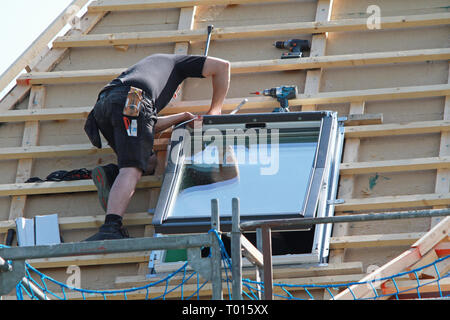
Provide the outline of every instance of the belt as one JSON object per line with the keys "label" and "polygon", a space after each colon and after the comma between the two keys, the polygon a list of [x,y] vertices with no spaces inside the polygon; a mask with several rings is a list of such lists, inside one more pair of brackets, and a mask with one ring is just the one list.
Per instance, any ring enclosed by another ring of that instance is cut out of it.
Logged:
{"label": "belt", "polygon": [[[129,85],[116,85],[118,86],[113,86],[106,89],[100,92],[98,99],[102,99],[106,97],[114,90],[121,89],[125,89],[126,94],[127,94],[131,86]],[[145,91],[142,88],[143,98],[147,100],[151,103],[151,95],[150,95]]]}

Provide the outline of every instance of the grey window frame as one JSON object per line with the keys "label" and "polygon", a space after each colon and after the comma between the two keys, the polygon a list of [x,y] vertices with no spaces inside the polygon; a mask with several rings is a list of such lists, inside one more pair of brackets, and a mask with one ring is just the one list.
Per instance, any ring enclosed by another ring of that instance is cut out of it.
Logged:
{"label": "grey window frame", "polygon": [[[320,132],[314,160],[313,170],[310,179],[303,212],[294,212],[290,214],[276,215],[266,215],[259,217],[251,217],[241,216],[241,221],[267,219],[329,216],[333,214],[332,208],[336,194],[343,140],[343,125],[338,120],[336,112],[326,111],[312,112],[267,113],[255,114],[230,115],[212,116],[204,116],[203,122],[205,127],[221,127],[229,125],[243,125],[247,128],[261,126],[265,124],[272,124],[296,121],[300,125],[306,121],[320,121]],[[179,162],[186,137],[179,140],[179,134],[174,131],[172,135],[171,143],[167,153],[168,155],[167,164],[159,199],[154,213],[153,224],[157,233],[166,234],[193,233],[208,231],[210,227],[210,219],[202,217],[191,217],[166,219],[169,205],[172,200],[174,187],[179,177],[178,170],[182,166]],[[314,241],[311,255],[300,255],[308,261],[321,261],[328,255],[329,239],[331,232],[331,225],[322,225],[313,227]],[[231,217],[221,217],[221,230],[226,231],[231,231]],[[307,227],[301,230],[311,230]],[[176,159],[172,159],[174,154]],[[287,230],[277,230],[282,232]]]}

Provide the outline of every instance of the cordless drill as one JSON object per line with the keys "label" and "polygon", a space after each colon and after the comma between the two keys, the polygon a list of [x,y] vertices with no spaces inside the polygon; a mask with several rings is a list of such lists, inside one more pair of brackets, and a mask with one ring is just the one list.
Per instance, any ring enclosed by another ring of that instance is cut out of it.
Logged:
{"label": "cordless drill", "polygon": [[289,52],[283,53],[280,59],[297,58],[303,57],[303,52],[306,51],[310,51],[310,45],[308,40],[292,39],[291,40],[283,41],[276,41],[274,44],[275,47],[279,49],[289,49]]}
{"label": "cordless drill", "polygon": [[250,93],[252,94],[268,96],[278,99],[277,100],[280,104],[280,108],[273,109],[273,112],[289,112],[289,107],[288,100],[296,98],[297,94],[298,94],[298,90],[297,86],[279,86],[281,87],[276,87],[260,91]]}

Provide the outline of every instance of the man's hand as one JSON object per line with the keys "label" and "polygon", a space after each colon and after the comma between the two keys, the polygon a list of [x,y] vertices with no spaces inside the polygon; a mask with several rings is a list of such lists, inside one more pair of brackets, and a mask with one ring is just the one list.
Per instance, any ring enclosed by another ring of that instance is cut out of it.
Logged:
{"label": "man's hand", "polygon": [[230,80],[230,62],[219,58],[207,57],[204,65],[202,73],[204,77],[212,77],[213,93],[210,110],[206,113],[209,115],[220,115],[222,110],[223,103],[227,94],[229,88]]}
{"label": "man's hand", "polygon": [[204,118],[200,115],[193,115],[193,114],[189,112],[185,112],[185,116],[184,114],[185,120],[183,121],[193,120],[186,125],[190,127],[191,128],[201,128],[203,119]]}
{"label": "man's hand", "polygon": [[[189,112],[182,112],[184,113],[180,113],[166,116],[158,116],[158,118],[157,122],[155,126],[155,132],[157,133],[165,130],[169,128],[174,125],[190,120],[194,119],[198,119],[199,117]],[[191,122],[198,122],[195,120]]]}

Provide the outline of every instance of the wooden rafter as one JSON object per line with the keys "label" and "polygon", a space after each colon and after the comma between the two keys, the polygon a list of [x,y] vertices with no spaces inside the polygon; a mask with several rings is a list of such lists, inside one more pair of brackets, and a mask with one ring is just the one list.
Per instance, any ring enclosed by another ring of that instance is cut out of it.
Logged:
{"label": "wooden rafter", "polygon": [[[387,52],[352,54],[329,56],[321,56],[307,57],[299,59],[280,59],[253,61],[237,62],[231,62],[231,73],[236,74],[262,72],[270,72],[296,70],[302,70],[322,68],[329,68],[361,66],[398,63],[407,63],[425,61],[434,61],[450,59],[450,48],[438,48],[436,49],[412,50]],[[111,80],[121,74],[126,69],[122,68],[116,68],[112,69],[40,72],[25,73],[16,80],[20,84],[57,84],[83,82],[106,82]],[[311,94],[318,93],[316,92],[304,92]],[[178,48],[177,52],[181,52]]]}
{"label": "wooden rafter", "polygon": [[100,0],[98,1],[93,1],[88,8],[89,12],[123,11],[140,10],[162,9],[171,8],[187,8],[200,5],[203,6],[229,5],[258,3],[271,2],[287,2],[290,0],[133,0],[129,1],[115,0]]}
{"label": "wooden rafter", "polygon": [[[215,28],[212,33],[211,40],[220,40],[250,38],[265,37],[295,34],[358,31],[367,31],[367,19],[347,19],[324,22],[306,22],[236,27]],[[170,31],[134,32],[128,33],[96,34],[58,37],[52,45],[57,48],[105,46],[162,43],[193,41],[204,41],[205,35],[205,30],[175,30]],[[443,25],[450,23],[450,13],[440,13],[438,14],[432,14],[408,16],[382,17],[381,22],[382,30],[405,28],[410,28]]]}
{"label": "wooden rafter", "polygon": [[[341,299],[345,300],[352,299],[356,299],[369,296],[374,293],[372,288],[377,288],[387,281],[385,278],[392,276],[402,271],[420,261],[424,255],[434,248],[443,239],[447,238],[450,231],[450,217],[447,217],[443,220],[410,247],[411,248],[381,267],[359,281],[364,283],[353,285],[333,298],[337,300]],[[372,286],[366,284],[367,281],[374,281]],[[376,280],[378,279],[385,279],[383,280]]]}

